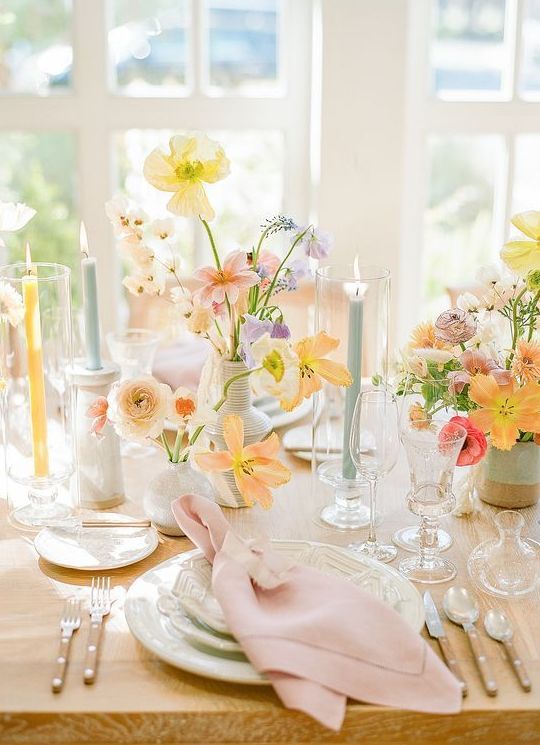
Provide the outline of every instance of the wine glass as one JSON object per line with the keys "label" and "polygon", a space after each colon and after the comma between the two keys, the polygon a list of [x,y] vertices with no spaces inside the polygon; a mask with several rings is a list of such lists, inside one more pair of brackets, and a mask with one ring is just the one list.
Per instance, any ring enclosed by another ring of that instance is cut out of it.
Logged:
{"label": "wine glass", "polygon": [[400,561],[399,572],[412,581],[424,583],[436,583],[449,581],[455,577],[457,572],[456,567],[449,561],[441,558],[438,537],[438,518],[451,513],[455,506],[455,498],[452,492],[452,481],[457,459],[467,436],[465,428],[455,422],[440,420],[411,420],[401,432],[410,470],[411,489],[408,496],[408,507],[413,514],[419,515],[421,519],[419,530],[419,549],[417,555]]}
{"label": "wine glass", "polygon": [[[398,392],[398,402],[400,426],[400,433],[405,432],[414,418],[423,419],[447,420],[452,416],[458,413],[456,392],[448,378],[426,379],[419,380],[410,372],[405,378]],[[420,525],[408,525],[395,531],[392,537],[393,544],[409,552],[418,552],[420,541]],[[439,526],[439,521],[434,518],[433,526],[437,528],[439,552],[446,551],[452,546],[453,540],[450,534]]]}
{"label": "wine glass", "polygon": [[350,544],[349,548],[383,562],[393,561],[397,554],[395,546],[380,544],[377,539],[375,529],[377,491],[379,480],[388,474],[394,467],[397,461],[399,446],[399,425],[397,401],[394,395],[384,390],[373,390],[361,393],[357,399],[351,426],[350,451],[352,460],[359,474],[368,481],[370,492],[370,511],[369,534],[366,542]]}

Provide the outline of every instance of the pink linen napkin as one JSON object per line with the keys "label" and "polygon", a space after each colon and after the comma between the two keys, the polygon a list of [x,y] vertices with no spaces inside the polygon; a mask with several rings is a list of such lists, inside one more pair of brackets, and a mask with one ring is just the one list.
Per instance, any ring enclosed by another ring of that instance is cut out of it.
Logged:
{"label": "pink linen napkin", "polygon": [[270,678],[277,694],[286,707],[303,711],[331,729],[338,730],[344,719],[347,696],[365,702],[431,713],[455,713],[460,711],[462,699],[460,684],[422,638],[389,606],[363,590],[338,577],[326,575],[310,566],[290,565],[267,545],[256,547],[234,535],[219,506],[201,497],[187,494],[174,501],[172,508],[180,527],[213,565],[212,587],[231,631],[256,669]]}

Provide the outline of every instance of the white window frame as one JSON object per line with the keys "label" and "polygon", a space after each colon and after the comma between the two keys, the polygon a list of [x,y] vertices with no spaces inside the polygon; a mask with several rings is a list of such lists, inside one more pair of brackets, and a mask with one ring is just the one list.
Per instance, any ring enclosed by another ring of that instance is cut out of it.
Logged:
{"label": "white window frame", "polygon": [[[502,245],[508,233],[512,207],[513,184],[515,172],[515,139],[518,134],[540,133],[540,102],[521,99],[518,92],[522,55],[521,32],[526,0],[508,0],[506,33],[513,62],[511,66],[510,96],[508,100],[478,101],[453,101],[437,98],[431,91],[429,54],[430,50],[432,15],[435,0],[408,0],[408,63],[407,67],[402,228],[398,290],[399,312],[397,334],[400,341],[406,339],[411,328],[419,319],[419,302],[422,295],[422,281],[423,225],[428,183],[428,137],[439,134],[458,135],[498,135],[504,138],[506,153],[502,169],[496,180],[492,240],[494,246]],[[464,283],[472,277],[464,277]]]}
{"label": "white window frame", "polygon": [[276,95],[254,97],[232,94],[220,96],[206,94],[202,87],[204,32],[202,20],[203,0],[190,0],[192,86],[177,97],[132,97],[112,92],[109,83],[110,66],[108,61],[107,28],[108,0],[73,0],[73,44],[74,54],[73,87],[70,93],[45,97],[17,94],[0,96],[0,131],[65,132],[74,134],[77,145],[77,213],[87,226],[92,252],[98,260],[101,321],[104,332],[117,327],[120,295],[119,266],[113,244],[110,226],[104,212],[104,203],[115,191],[112,142],[115,132],[131,129],[248,130],[280,130],[284,138],[284,211],[303,219],[309,218],[312,197],[310,146],[312,0],[281,0],[280,51],[279,72],[287,83]]}

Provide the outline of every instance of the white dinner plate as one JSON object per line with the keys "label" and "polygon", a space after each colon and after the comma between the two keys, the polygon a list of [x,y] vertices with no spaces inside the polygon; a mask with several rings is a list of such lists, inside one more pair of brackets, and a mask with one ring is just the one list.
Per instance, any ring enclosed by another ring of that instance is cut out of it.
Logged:
{"label": "white dinner plate", "polygon": [[[256,685],[269,684],[268,680],[245,661],[216,656],[192,645],[179,629],[172,626],[167,615],[158,610],[158,601],[161,597],[180,592],[207,601],[208,607],[214,607],[216,602],[212,595],[210,586],[211,568],[199,549],[172,558],[146,572],[131,585],[126,596],[125,615],[130,630],[144,647],[173,666],[209,678],[230,682]],[[343,577],[391,604],[416,631],[420,631],[425,620],[422,599],[416,588],[393,568],[364,556],[339,547],[305,541],[272,541],[273,548],[291,557],[294,561],[316,567],[326,573]]]}
{"label": "white dinner plate", "polygon": [[[34,540],[34,545],[39,555],[44,559],[58,566],[87,571],[103,571],[127,566],[142,560],[154,552],[159,542],[156,530],[152,527],[142,528],[71,528],[49,527],[40,531]],[[117,513],[93,513],[95,517],[121,522],[133,518]]]}

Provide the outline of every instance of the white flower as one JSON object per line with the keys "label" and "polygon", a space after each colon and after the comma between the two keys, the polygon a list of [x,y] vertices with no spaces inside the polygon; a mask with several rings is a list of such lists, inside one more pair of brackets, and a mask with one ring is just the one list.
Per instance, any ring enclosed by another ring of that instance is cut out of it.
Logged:
{"label": "white flower", "polygon": [[129,215],[129,201],[125,196],[117,194],[112,199],[105,203],[105,211],[113,227],[114,232],[116,236],[123,236],[129,231],[131,227]]}
{"label": "white flower", "polygon": [[170,400],[170,408],[168,416],[169,420],[174,423],[184,425],[191,420],[197,408],[197,404],[196,395],[186,387],[180,386],[174,392]]}
{"label": "white flower", "polygon": [[431,348],[416,348],[415,351],[416,355],[428,361],[434,362],[440,365],[443,365],[455,357],[454,356],[453,352],[447,350]]}
{"label": "white flower", "polygon": [[170,218],[166,218],[164,219],[156,219],[151,222],[148,229],[148,237],[164,243],[170,243],[174,237],[176,232],[174,219]]}
{"label": "white flower", "polygon": [[131,294],[136,295],[141,295],[145,293],[145,289],[144,278],[140,276],[136,275],[128,275],[122,280],[122,284]]}
{"label": "white flower", "polygon": [[[0,233],[5,232],[14,232],[19,230],[25,226],[35,215],[36,211],[23,203],[3,202],[0,201]],[[5,245],[0,235],[0,248]]]}
{"label": "white flower", "polygon": [[488,287],[500,282],[503,280],[503,269],[494,263],[489,265],[486,265],[479,268],[476,275],[476,279],[479,283]]}
{"label": "white flower", "polygon": [[8,283],[4,282],[0,282],[0,321],[4,322],[8,322],[14,327],[18,326],[24,317],[24,305],[22,297],[19,292]]}
{"label": "white flower", "polygon": [[300,383],[299,360],[288,341],[280,338],[273,339],[266,333],[251,345],[251,353],[256,367],[263,368],[252,374],[251,379],[252,386],[257,395],[267,393],[277,398],[290,400],[297,396]]}
{"label": "white flower", "polygon": [[412,373],[419,378],[423,378],[427,377],[428,373],[428,368],[426,360],[416,354],[413,354],[409,357],[404,357],[404,362],[407,370]]}
{"label": "white flower", "polygon": [[171,388],[167,385],[159,383],[152,376],[145,376],[114,384],[108,396],[108,417],[120,437],[128,440],[143,441],[147,438],[156,438],[162,433],[165,419],[170,410]]}
{"label": "white flower", "polygon": [[458,308],[467,312],[473,313],[477,313],[480,307],[481,303],[480,299],[475,295],[469,292],[466,292],[459,296],[456,303]]}
{"label": "white flower", "polygon": [[181,266],[181,262],[180,257],[176,255],[173,255],[167,259],[164,259],[163,262],[166,271],[172,274],[178,275],[180,271]]}
{"label": "white flower", "polygon": [[151,269],[155,254],[153,250],[145,245],[141,242],[132,242],[128,240],[123,240],[119,242],[118,247],[131,261],[141,273],[147,273]]}
{"label": "white flower", "polygon": [[124,278],[122,283],[128,290],[132,294],[137,295],[146,294],[152,296],[160,296],[164,294],[166,287],[165,279],[160,271],[157,271],[156,267],[152,266],[145,272],[137,272],[133,275],[129,275]]}

